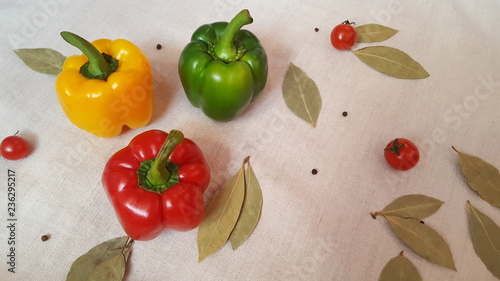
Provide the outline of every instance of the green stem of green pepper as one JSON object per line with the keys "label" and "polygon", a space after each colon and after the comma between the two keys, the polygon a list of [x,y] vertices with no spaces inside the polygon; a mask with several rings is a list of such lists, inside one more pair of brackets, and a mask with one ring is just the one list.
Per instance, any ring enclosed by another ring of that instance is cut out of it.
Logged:
{"label": "green stem of green pepper", "polygon": [[184,137],[182,132],[176,130],[172,130],[165,141],[147,174],[146,177],[149,183],[153,186],[160,186],[164,185],[169,181],[172,174],[167,167],[167,163],[170,156],[174,148],[183,141]]}
{"label": "green stem of green pepper", "polygon": [[60,33],[64,40],[77,48],[85,54],[89,60],[89,61],[80,68],[80,73],[85,77],[89,79],[98,79],[105,80],[112,73],[117,69],[118,65],[118,61],[110,56],[106,54],[101,54],[96,47],[86,40],[79,36],[70,32],[64,31]]}
{"label": "green stem of green pepper", "polygon": [[230,22],[227,26],[222,36],[219,41],[214,48],[214,52],[217,57],[223,61],[229,62],[234,60],[237,56],[238,52],[237,48],[234,43],[234,38],[237,32],[245,25],[252,23],[254,21],[250,15],[249,11],[245,9],[238,13]]}

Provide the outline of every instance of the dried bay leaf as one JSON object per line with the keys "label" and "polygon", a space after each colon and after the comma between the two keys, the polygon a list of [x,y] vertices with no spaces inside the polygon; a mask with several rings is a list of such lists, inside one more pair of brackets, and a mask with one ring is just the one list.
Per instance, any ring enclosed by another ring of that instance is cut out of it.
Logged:
{"label": "dried bay leaf", "polygon": [[66,280],[69,281],[107,280],[122,280],[125,273],[126,265],[133,242],[134,241],[127,236],[123,236],[106,241],[92,248],[85,254],[76,259],[73,263],[67,275]]}
{"label": "dried bay leaf", "polygon": [[383,216],[389,223],[396,234],[403,242],[418,254],[424,258],[434,263],[451,269],[456,271],[452,255],[449,247],[445,240],[433,229],[426,225],[421,223],[417,220],[413,219],[406,219],[395,216]]}
{"label": "dried bay leaf", "polygon": [[483,200],[496,207],[500,207],[500,174],[498,169],[492,165],[477,157],[463,153],[452,147],[457,152],[463,175],[464,175],[470,188],[477,192]]}
{"label": "dried bay leaf", "polygon": [[403,256],[403,251],[398,256],[393,258],[386,264],[381,273],[379,277],[379,281],[421,281],[422,279],[418,271],[415,267],[410,260]]}
{"label": "dried bay leaf", "polygon": [[108,259],[96,266],[95,270],[91,274],[87,280],[90,281],[118,281],[123,280],[125,273],[125,269],[126,261],[124,255],[116,255]]}
{"label": "dried bay leaf", "polygon": [[227,241],[238,220],[241,210],[245,194],[244,164],[238,171],[222,189],[217,194],[208,205],[205,217],[201,223],[198,230],[198,239],[199,263],[208,256],[221,248]]}
{"label": "dried bay leaf", "polygon": [[404,218],[411,218],[421,220],[428,217],[436,212],[441,206],[444,202],[434,198],[427,196],[419,194],[411,194],[402,196],[396,199],[388,205],[381,211],[382,215],[386,215],[397,216]]}
{"label": "dried bay leaf", "polygon": [[428,72],[417,62],[404,52],[395,48],[384,46],[374,46],[372,47],[366,47],[352,52],[357,56],[357,57],[369,66],[382,73],[401,79],[422,79],[430,76]]}
{"label": "dried bay leaf", "polygon": [[247,168],[245,172],[245,196],[239,219],[238,220],[229,238],[233,250],[235,250],[248,238],[255,228],[259,220],[263,203],[263,199],[261,187],[249,161],[249,157],[246,157],[244,163],[247,162]]}
{"label": "dried bay leaf", "polygon": [[469,226],[469,230],[474,248],[477,254],[490,272],[497,278],[500,279],[500,227],[490,218],[478,210],[468,202]]}
{"label": "dried bay leaf", "polygon": [[249,162],[250,157],[246,157],[243,161],[242,166],[226,185],[225,185],[208,205],[205,218],[199,226],[198,236],[199,262],[219,249],[229,240],[233,249],[236,250],[251,234],[255,228],[260,218],[263,201],[261,188],[256,176]]}
{"label": "dried bay leaf", "polygon": [[355,27],[358,35],[357,42],[364,43],[371,43],[384,41],[390,38],[398,32],[398,30],[393,29],[389,27],[378,24],[368,24]]}
{"label": "dried bay leaf", "polygon": [[295,115],[309,123],[315,128],[322,105],[322,99],[318,88],[316,84],[303,70],[291,63],[286,74],[282,86],[282,91],[283,97],[287,106]]}
{"label": "dried bay leaf", "polygon": [[29,67],[33,70],[45,74],[54,75],[58,75],[62,71],[62,67],[66,58],[66,57],[57,51],[52,49],[44,48],[37,48],[33,49],[15,49],[14,51],[19,58]]}

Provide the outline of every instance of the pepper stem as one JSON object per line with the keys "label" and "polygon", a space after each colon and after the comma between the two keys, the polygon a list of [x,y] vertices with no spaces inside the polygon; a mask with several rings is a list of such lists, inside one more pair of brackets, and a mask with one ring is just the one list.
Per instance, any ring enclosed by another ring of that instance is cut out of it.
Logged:
{"label": "pepper stem", "polygon": [[77,35],[66,31],[62,31],[61,35],[64,40],[77,48],[85,54],[89,60],[88,63],[83,65],[80,70],[80,73],[84,76],[89,79],[98,79],[105,80],[109,75],[115,71],[118,65],[117,60],[105,54],[101,54],[97,48],[89,42],[81,37]]}
{"label": "pepper stem", "polygon": [[230,21],[225,30],[220,40],[216,45],[214,49],[214,52],[217,57],[223,61],[232,61],[237,57],[238,53],[237,47],[235,45],[234,40],[236,33],[245,25],[250,24],[254,21],[248,10],[246,8],[240,12]]}
{"label": "pepper stem", "polygon": [[175,147],[183,141],[184,137],[182,132],[175,130],[171,130],[166,140],[160,150],[151,167],[147,173],[146,178],[152,186],[158,186],[165,185],[169,180],[172,174],[167,167],[167,162],[171,154]]}

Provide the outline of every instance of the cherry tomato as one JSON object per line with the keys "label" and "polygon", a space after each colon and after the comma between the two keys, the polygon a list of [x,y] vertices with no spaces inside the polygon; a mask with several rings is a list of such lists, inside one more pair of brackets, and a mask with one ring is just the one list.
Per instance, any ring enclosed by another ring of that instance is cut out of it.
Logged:
{"label": "cherry tomato", "polygon": [[21,159],[25,157],[29,154],[30,150],[28,142],[24,139],[18,136],[14,135],[6,138],[0,143],[0,155],[6,159],[11,160],[17,160]]}
{"label": "cherry tomato", "polygon": [[352,25],[353,24],[347,20],[339,25],[335,26],[331,33],[330,37],[332,46],[339,50],[346,50],[351,48],[355,43],[357,39],[357,33],[356,29]]}
{"label": "cherry tomato", "polygon": [[418,148],[412,142],[407,139],[403,138],[396,138],[386,145],[384,151],[384,155],[386,160],[389,165],[398,170],[406,171],[412,168],[418,163],[420,156]]}

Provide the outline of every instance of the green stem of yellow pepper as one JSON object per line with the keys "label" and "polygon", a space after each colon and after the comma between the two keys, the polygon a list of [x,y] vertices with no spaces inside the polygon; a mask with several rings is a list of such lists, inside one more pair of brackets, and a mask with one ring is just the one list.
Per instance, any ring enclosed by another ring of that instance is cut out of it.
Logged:
{"label": "green stem of yellow pepper", "polygon": [[76,47],[86,55],[89,61],[80,68],[80,73],[85,77],[89,79],[97,79],[106,80],[108,76],[116,70],[118,66],[118,61],[110,56],[103,53],[101,54],[97,48],[89,42],[81,37],[77,35],[66,31],[62,31],[61,35],[64,40],[70,44]]}
{"label": "green stem of yellow pepper", "polygon": [[234,43],[234,38],[237,32],[245,25],[252,23],[254,21],[250,15],[249,11],[245,9],[240,12],[230,21],[225,30],[220,40],[216,45],[214,49],[214,52],[217,57],[223,61],[228,62],[233,61],[238,55],[238,50]]}

